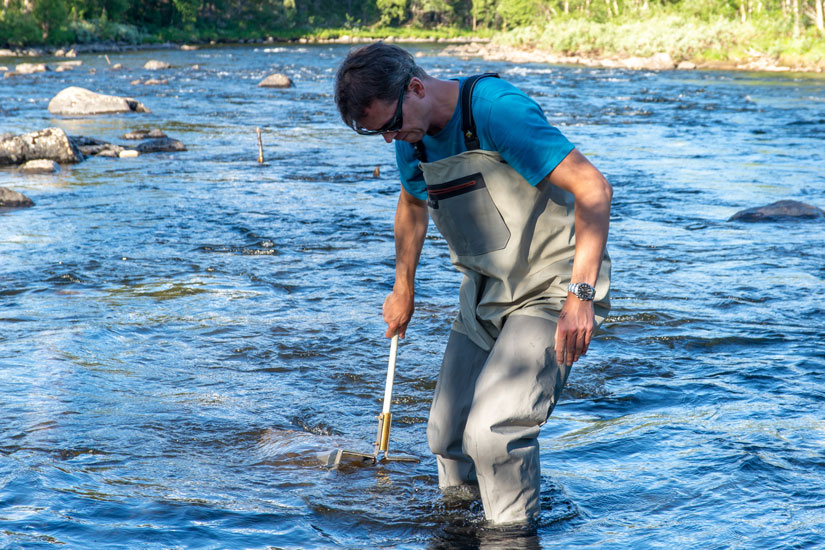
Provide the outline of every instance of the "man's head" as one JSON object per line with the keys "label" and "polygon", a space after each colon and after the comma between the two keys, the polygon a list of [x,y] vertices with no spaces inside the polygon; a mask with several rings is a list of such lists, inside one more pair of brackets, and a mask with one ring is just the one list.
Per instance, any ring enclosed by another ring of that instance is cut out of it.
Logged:
{"label": "man's head", "polygon": [[388,118],[384,126],[373,128],[380,132],[398,130],[394,127],[401,118],[403,99],[412,77],[423,78],[426,72],[415,64],[414,58],[407,52],[399,47],[379,42],[351,51],[339,67],[335,82],[335,100],[343,120],[351,128],[358,130],[368,108],[377,100],[395,106],[394,116]]}

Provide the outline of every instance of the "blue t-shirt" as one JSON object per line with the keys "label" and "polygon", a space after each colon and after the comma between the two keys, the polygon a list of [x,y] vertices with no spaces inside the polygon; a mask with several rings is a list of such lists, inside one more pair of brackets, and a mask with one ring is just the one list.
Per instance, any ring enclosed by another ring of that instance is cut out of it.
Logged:
{"label": "blue t-shirt", "polygon": [[[574,148],[560,131],[548,123],[539,105],[520,90],[501,78],[488,77],[478,81],[474,90],[472,101],[473,114],[481,149],[496,152],[528,182],[535,186],[549,174]],[[461,104],[460,99],[447,125],[435,135],[426,135],[423,139],[428,162],[434,162],[466,151],[461,128]],[[411,143],[395,140],[397,162],[403,187],[412,195],[424,201],[427,197],[426,186]]]}

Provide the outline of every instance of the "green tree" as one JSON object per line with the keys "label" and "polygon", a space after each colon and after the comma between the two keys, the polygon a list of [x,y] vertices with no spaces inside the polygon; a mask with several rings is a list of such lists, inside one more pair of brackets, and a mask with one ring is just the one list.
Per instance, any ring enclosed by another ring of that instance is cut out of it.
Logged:
{"label": "green tree", "polygon": [[376,7],[378,8],[380,15],[380,19],[379,23],[382,25],[388,25],[399,22],[403,22],[406,18],[407,13],[407,0],[376,0]]}
{"label": "green tree", "polygon": [[201,8],[201,0],[172,0],[174,6],[179,16],[181,22],[185,25],[193,25],[197,20],[198,13]]}
{"label": "green tree", "polygon": [[495,0],[472,0],[471,17],[472,15],[472,27],[474,31],[479,26],[490,28],[494,26],[496,17]]}
{"label": "green tree", "polygon": [[32,14],[42,31],[42,39],[45,40],[49,37],[50,32],[66,22],[68,15],[68,9],[66,3],[62,0],[35,0],[32,6]]}

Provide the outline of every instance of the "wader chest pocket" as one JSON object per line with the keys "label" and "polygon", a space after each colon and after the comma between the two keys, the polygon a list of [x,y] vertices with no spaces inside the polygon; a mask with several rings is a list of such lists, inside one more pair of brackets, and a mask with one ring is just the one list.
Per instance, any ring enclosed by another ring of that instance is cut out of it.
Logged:
{"label": "wader chest pocket", "polygon": [[447,182],[433,185],[427,185],[428,201],[431,217],[453,251],[459,255],[475,256],[504,248],[509,240],[510,232],[491,197],[481,172]]}

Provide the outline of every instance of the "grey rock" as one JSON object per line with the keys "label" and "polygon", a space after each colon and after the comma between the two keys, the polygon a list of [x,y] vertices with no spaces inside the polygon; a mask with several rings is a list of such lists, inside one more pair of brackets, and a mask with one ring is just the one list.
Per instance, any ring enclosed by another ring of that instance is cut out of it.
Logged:
{"label": "grey rock", "polygon": [[163,61],[154,60],[150,60],[145,63],[143,68],[149,70],[160,70],[167,69],[171,68],[171,64],[167,62]]}
{"label": "grey rock", "polygon": [[151,112],[147,107],[132,98],[120,97],[101,94],[79,87],[69,87],[58,93],[49,103],[48,109],[50,113],[65,115],[85,115],[134,112]]}
{"label": "grey rock", "polygon": [[83,136],[70,136],[70,140],[85,156],[111,156],[116,157],[124,148],[118,145],[114,144],[95,138]]}
{"label": "grey rock", "polygon": [[0,187],[0,208],[21,208],[34,206],[34,202],[23,194],[4,187]]}
{"label": "grey rock", "polygon": [[61,171],[59,166],[54,160],[40,159],[28,161],[20,166],[19,170],[21,173],[32,174],[42,174],[55,173]]}
{"label": "grey rock", "polygon": [[23,75],[23,73],[21,73],[13,71],[8,71],[4,73],[4,78],[10,78]]}
{"label": "grey rock", "polygon": [[149,130],[138,130],[121,135],[123,139],[130,140],[157,139],[162,138],[166,138],[167,136],[164,132],[159,129],[153,129]]}
{"label": "grey rock", "polygon": [[0,140],[0,165],[12,165],[21,164],[30,160],[41,159],[53,160],[59,163],[77,163],[84,159],[82,152],[71,142],[63,130],[59,128],[49,128],[42,130],[17,136],[10,136],[6,134],[4,139]]}
{"label": "grey rock", "polygon": [[283,74],[279,73],[275,73],[267,77],[258,84],[258,87],[286,88],[290,88],[293,84],[290,78]]}
{"label": "grey rock", "polygon": [[181,142],[177,140],[169,138],[161,138],[157,139],[152,139],[143,141],[133,148],[137,150],[141,153],[162,152],[171,152],[186,151],[185,145]]}
{"label": "grey rock", "polygon": [[752,208],[740,211],[733,215],[728,221],[755,222],[766,222],[790,220],[819,219],[825,219],[825,211],[814,206],[794,200],[781,200],[765,206]]}

